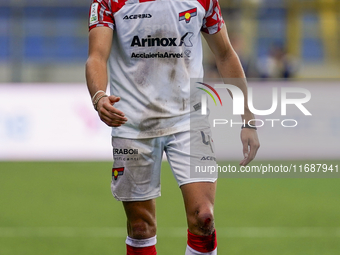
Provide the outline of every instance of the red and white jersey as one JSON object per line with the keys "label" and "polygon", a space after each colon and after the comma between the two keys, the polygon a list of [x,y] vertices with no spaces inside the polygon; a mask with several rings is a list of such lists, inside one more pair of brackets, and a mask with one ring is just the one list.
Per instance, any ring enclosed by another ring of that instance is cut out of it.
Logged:
{"label": "red and white jersey", "polygon": [[130,138],[147,138],[161,136],[189,130],[190,126],[190,112],[195,111],[190,100],[190,78],[203,78],[201,32],[212,34],[218,32],[224,23],[217,0],[157,0],[153,1],[145,0],[94,0],[91,6],[89,18],[89,28],[92,29],[99,26],[106,26],[114,30],[112,47],[109,62],[111,94],[121,97],[121,101],[114,106],[124,112],[128,120],[125,125],[113,129],[112,136]]}

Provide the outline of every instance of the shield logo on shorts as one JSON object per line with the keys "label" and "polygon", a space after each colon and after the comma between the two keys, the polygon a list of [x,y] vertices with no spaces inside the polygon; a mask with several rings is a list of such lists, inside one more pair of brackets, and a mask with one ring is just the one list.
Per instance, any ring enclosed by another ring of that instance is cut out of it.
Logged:
{"label": "shield logo on shorts", "polygon": [[209,145],[211,149],[212,153],[214,153],[213,148],[211,142],[213,142],[212,137],[211,139],[210,135],[207,135],[208,139],[207,141],[206,138],[206,137],[204,132],[202,131],[201,130],[202,141],[205,145]]}
{"label": "shield logo on shorts", "polygon": [[123,175],[124,169],[124,167],[120,167],[122,168],[112,168],[112,175],[114,178],[114,180],[117,180],[118,178],[118,176]]}

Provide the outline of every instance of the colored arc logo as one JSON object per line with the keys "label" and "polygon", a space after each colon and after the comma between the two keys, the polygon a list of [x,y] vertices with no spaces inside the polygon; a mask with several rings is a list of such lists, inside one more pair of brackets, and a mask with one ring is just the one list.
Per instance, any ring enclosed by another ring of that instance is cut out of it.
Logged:
{"label": "colored arc logo", "polygon": [[[222,107],[222,102],[220,97],[216,90],[211,86],[207,84],[200,82],[196,82],[207,87],[212,91],[214,92],[214,93],[217,97],[218,98],[221,105]],[[216,101],[214,97],[211,92],[206,89],[198,87],[197,88],[204,91],[208,94],[210,95],[210,96],[213,100],[215,104],[216,105],[217,105]]]}

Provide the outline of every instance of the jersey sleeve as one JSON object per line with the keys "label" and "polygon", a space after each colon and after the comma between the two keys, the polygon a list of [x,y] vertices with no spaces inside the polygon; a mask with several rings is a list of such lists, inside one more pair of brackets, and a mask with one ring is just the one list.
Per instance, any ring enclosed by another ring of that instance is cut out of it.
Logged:
{"label": "jersey sleeve", "polygon": [[222,27],[224,23],[224,21],[222,17],[221,10],[219,5],[218,0],[208,0],[208,4],[206,14],[203,20],[203,24],[201,30],[201,31],[206,33],[209,34],[214,34],[221,30]]}
{"label": "jersey sleeve", "polygon": [[93,0],[90,10],[89,15],[89,30],[90,30],[96,27],[102,26],[109,27],[114,30],[114,21],[113,14],[111,6],[111,0]]}

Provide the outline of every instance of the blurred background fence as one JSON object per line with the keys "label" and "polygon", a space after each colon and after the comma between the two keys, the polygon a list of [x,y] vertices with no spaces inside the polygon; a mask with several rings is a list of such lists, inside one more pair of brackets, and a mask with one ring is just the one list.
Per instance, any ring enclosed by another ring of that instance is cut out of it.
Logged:
{"label": "blurred background fence", "polygon": [[90,4],[90,0],[84,0],[80,1],[52,0],[44,1],[40,0],[11,0],[7,1],[1,0],[0,9],[0,82],[84,82],[84,64],[87,54],[87,17]]}
{"label": "blurred background fence", "polygon": [[[339,46],[340,34],[340,0],[220,0],[224,18],[227,24],[232,42],[241,59],[248,76],[254,78],[340,78],[339,66],[340,58]],[[0,0],[0,83],[17,82],[72,82],[84,82],[84,65],[87,55],[87,17],[91,0],[5,0]],[[205,65],[208,72],[213,65],[213,61],[207,57]]]}

